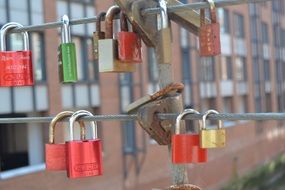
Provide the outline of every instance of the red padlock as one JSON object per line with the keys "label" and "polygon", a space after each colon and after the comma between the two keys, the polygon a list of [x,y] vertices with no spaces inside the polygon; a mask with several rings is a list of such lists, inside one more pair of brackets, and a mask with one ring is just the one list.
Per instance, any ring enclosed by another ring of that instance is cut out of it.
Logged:
{"label": "red padlock", "polygon": [[34,85],[33,73],[32,58],[32,53],[29,49],[29,40],[27,32],[22,32],[24,45],[24,51],[6,51],[6,34],[8,30],[15,28],[19,28],[23,27],[20,23],[11,22],[6,24],[1,28],[0,33],[0,87],[26,86]]}
{"label": "red padlock", "polygon": [[[69,111],[64,111],[55,116],[51,122],[49,126],[49,144],[45,144],[45,154],[46,170],[54,171],[65,170],[66,170],[66,147],[65,143],[55,144],[55,127],[57,123],[58,122],[67,117],[69,117],[75,112]],[[81,132],[81,138],[85,139],[85,128],[82,122],[80,122]]]}
{"label": "red padlock", "polygon": [[[195,110],[191,109],[186,109],[178,116],[176,120],[175,133],[172,137],[172,162],[176,164],[189,163],[200,163],[207,162],[207,149],[200,148],[199,144],[200,144],[199,134],[180,134],[180,124],[181,120],[185,115],[194,113],[198,114],[200,113]],[[201,127],[201,123],[199,120],[199,124]]]}
{"label": "red padlock", "polygon": [[217,21],[216,14],[216,8],[213,0],[207,0],[211,6],[210,11],[210,15],[211,23],[209,24],[205,24],[205,11],[204,9],[200,9],[200,29],[199,38],[200,52],[200,56],[213,56],[221,54],[220,34],[220,25]]}
{"label": "red padlock", "polygon": [[102,156],[102,145],[101,140],[97,138],[97,122],[91,122],[92,126],[92,139],[88,140],[73,140],[73,128],[74,122],[78,119],[83,116],[94,116],[89,112],[80,110],[74,113],[70,119],[69,126],[70,137],[70,141],[66,142],[67,158],[66,157],[67,163],[67,176],[70,178],[74,178],[103,175]]}
{"label": "red padlock", "polygon": [[123,61],[121,62],[134,63],[142,63],[141,50],[141,40],[139,36],[134,32],[129,32],[128,28],[128,24],[126,15],[122,12],[120,14],[120,21],[121,31],[117,33],[118,47],[118,52],[119,60]]}

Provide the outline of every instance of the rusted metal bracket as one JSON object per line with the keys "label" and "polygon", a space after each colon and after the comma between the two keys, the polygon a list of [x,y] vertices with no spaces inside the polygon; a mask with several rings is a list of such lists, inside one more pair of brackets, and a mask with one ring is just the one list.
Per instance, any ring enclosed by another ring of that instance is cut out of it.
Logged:
{"label": "rusted metal bracket", "polygon": [[[190,32],[196,35],[200,34],[199,33],[200,27],[200,15],[197,11],[193,10],[191,10],[187,11],[175,12],[169,13],[169,18]],[[177,0],[166,0],[167,4],[167,6],[182,5],[184,4]]]}
{"label": "rusted metal bracket", "polygon": [[172,131],[171,126],[175,125],[175,121],[173,120],[160,120],[157,115],[159,113],[170,113],[173,107],[176,106],[183,107],[181,99],[182,98],[180,93],[174,96],[166,97],[159,100],[156,100],[152,102],[145,105],[138,109],[137,116],[138,114],[138,121],[140,125],[150,136],[152,138],[159,144],[162,145],[169,145],[171,142],[171,135]]}
{"label": "rusted metal bracket", "polygon": [[[154,0],[115,0],[118,6],[125,12],[135,29],[139,34],[144,42],[148,47],[156,47],[157,43],[157,35],[158,31],[157,22],[157,16],[154,14],[143,16],[140,11],[144,9],[158,7],[158,2]],[[200,16],[198,12],[193,10],[188,11],[174,12],[169,13],[169,18],[189,31],[198,36],[200,25]],[[180,5],[184,4],[177,0],[166,0],[168,6]],[[208,22],[209,20],[205,21]]]}
{"label": "rusted metal bracket", "polygon": [[[155,47],[157,55],[156,54],[158,64],[159,82],[160,88],[163,88],[172,83],[173,83],[172,68],[171,59],[166,61],[161,59],[158,51],[157,50],[165,45],[164,41],[159,41],[162,43],[157,43],[158,37],[161,30],[158,29],[157,16],[156,14],[143,16],[142,14],[142,10],[149,8],[161,7],[161,11],[165,13],[165,7],[161,1],[147,0],[115,0],[115,1],[127,15],[130,21],[134,27],[141,37],[145,44],[149,47]],[[188,183],[187,167],[184,165],[174,165],[170,163],[172,171],[172,179],[174,185],[179,185]],[[183,110],[183,106],[182,99],[179,100],[180,103],[174,104],[169,108],[169,112],[178,113]],[[168,145],[169,152],[169,156],[171,159],[171,144]],[[170,128],[174,126],[173,122],[168,124]],[[170,135],[166,138],[169,139],[171,135],[171,129],[170,131]],[[171,40],[171,36],[166,36],[169,37]],[[161,25],[160,28],[164,28]],[[169,64],[162,64],[167,63]],[[163,23],[160,24],[163,25]],[[171,49],[171,43],[170,46]]]}

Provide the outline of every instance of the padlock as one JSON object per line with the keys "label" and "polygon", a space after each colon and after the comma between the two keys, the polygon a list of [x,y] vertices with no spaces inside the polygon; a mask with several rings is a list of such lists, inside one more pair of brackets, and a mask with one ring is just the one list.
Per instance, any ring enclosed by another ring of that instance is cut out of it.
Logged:
{"label": "padlock", "polygon": [[[177,117],[176,122],[175,129],[175,133],[172,137],[172,162],[176,164],[189,163],[200,163],[207,162],[207,149],[201,148],[199,145],[200,141],[199,140],[199,134],[180,134],[180,130],[181,120],[185,115],[190,114],[199,114],[199,112],[193,109],[186,109]],[[199,124],[201,127],[201,123],[199,120]]]}
{"label": "padlock", "polygon": [[216,8],[213,0],[207,0],[209,3],[211,8],[210,9],[210,15],[211,23],[209,24],[205,24],[205,11],[204,9],[200,9],[200,23],[201,23],[199,36],[200,56],[213,56],[218,55],[221,53],[220,34],[220,25],[217,21],[216,14]]}
{"label": "padlock", "polygon": [[118,46],[119,56],[119,60],[123,62],[132,63],[140,63],[142,62],[141,51],[141,40],[139,36],[134,32],[130,32],[128,29],[128,23],[126,15],[122,12],[120,14],[120,21],[121,31],[117,33]]}
{"label": "padlock", "polygon": [[117,40],[113,38],[113,20],[115,15],[119,13],[120,13],[120,8],[117,6],[113,6],[108,9],[108,10],[106,14],[105,21],[105,39],[103,39],[99,40],[99,72],[113,72],[117,73],[124,72],[131,72],[135,71],[136,67],[136,65],[134,64],[123,62],[119,60],[118,55],[118,42]]}
{"label": "padlock", "polygon": [[67,176],[70,178],[74,178],[103,175],[102,156],[102,145],[101,140],[97,138],[97,122],[91,122],[92,126],[92,139],[88,140],[73,140],[73,128],[74,122],[78,119],[83,116],[94,116],[90,112],[86,113],[87,111],[82,112],[82,110],[74,113],[70,119],[69,126],[70,140],[66,143],[67,157],[66,156],[67,164]]}
{"label": "padlock", "polygon": [[62,24],[61,31],[61,43],[59,47],[58,48],[58,53],[59,73],[59,77],[61,82],[66,83],[70,83],[75,82],[78,80],[77,73],[77,63],[75,43],[71,42],[71,36],[70,32],[69,19],[67,15],[63,15],[61,19]]}
{"label": "padlock", "polygon": [[1,28],[0,35],[0,87],[26,86],[30,86],[34,84],[33,70],[32,59],[32,53],[29,49],[29,38],[27,32],[22,32],[24,46],[24,50],[18,51],[6,51],[6,35],[8,31],[14,28],[20,28],[24,26],[20,24],[15,22],[11,22],[6,24]]}
{"label": "padlock", "polygon": [[160,17],[161,22],[160,25],[160,29],[157,33],[158,35],[156,39],[158,40],[157,43],[156,47],[155,47],[157,59],[159,64],[171,64],[172,56],[172,48],[171,30],[169,24],[168,16],[167,12],[167,8],[165,0],[159,0],[159,5],[161,9],[161,13]]}
{"label": "padlock", "polygon": [[101,22],[105,16],[106,14],[105,12],[101,12],[97,17],[96,24],[96,30],[93,34],[93,42],[94,52],[94,56],[95,60],[98,60],[99,56],[99,55],[98,51],[99,53],[98,40],[100,39],[104,39],[105,37],[105,32],[102,32],[101,27]]}
{"label": "padlock", "polygon": [[[49,144],[45,144],[45,154],[46,170],[56,171],[61,170],[65,170],[66,168],[66,147],[65,143],[55,144],[55,127],[57,123],[58,122],[67,117],[69,117],[75,112],[68,111],[64,111],[55,116],[51,122],[49,126]],[[81,139],[85,139],[85,128],[82,122],[80,122]]]}
{"label": "padlock", "polygon": [[226,138],[225,130],[222,126],[222,122],[220,119],[218,122],[218,128],[216,129],[207,129],[206,126],[206,118],[211,114],[216,114],[220,113],[215,110],[208,110],[203,116],[202,129],[201,127],[200,134],[200,146],[203,148],[218,148],[223,147],[225,146]]}

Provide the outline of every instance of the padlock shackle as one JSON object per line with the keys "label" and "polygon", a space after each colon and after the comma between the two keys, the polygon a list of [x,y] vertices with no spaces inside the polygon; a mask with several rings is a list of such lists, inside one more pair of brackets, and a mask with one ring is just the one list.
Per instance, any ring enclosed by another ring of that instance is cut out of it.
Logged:
{"label": "padlock shackle", "polygon": [[61,18],[62,25],[61,28],[61,42],[64,43],[70,43],[71,41],[71,35],[70,30],[69,17],[67,15],[63,15]]}
{"label": "padlock shackle", "polygon": [[120,15],[120,27],[121,31],[128,32],[129,31],[128,27],[128,23],[126,14],[124,14],[121,10]]}
{"label": "padlock shackle", "polygon": [[102,12],[98,14],[100,15],[97,16],[96,25],[96,32],[101,32],[101,21],[103,21],[104,16],[105,18],[106,12]]}
{"label": "padlock shackle", "polygon": [[167,6],[165,0],[159,0],[159,2],[157,3],[159,3],[161,18],[161,28],[167,28],[169,27],[169,23],[167,11]]}
{"label": "padlock shackle", "polygon": [[[219,114],[219,112],[215,110],[209,110],[205,112],[202,117],[202,129],[204,129],[205,131],[206,127],[206,121],[207,117],[211,114]],[[221,129],[222,127],[222,121],[220,120],[218,120],[218,129]]]}
{"label": "padlock shackle", "polygon": [[120,7],[115,5],[116,6],[111,6],[108,10],[105,17],[105,39],[113,39],[113,21],[116,14],[120,13]]}
{"label": "padlock shackle", "polygon": [[[69,122],[69,129],[70,141],[73,141],[74,138],[73,134],[73,130],[75,121],[81,117],[86,116],[92,116],[94,115],[90,112],[85,110],[80,110],[78,111],[77,111],[70,117]],[[92,133],[92,139],[97,139],[97,122],[95,121],[91,121]]]}
{"label": "padlock shackle", "polygon": [[[216,8],[214,1],[215,0],[204,0],[210,4],[210,15],[211,23],[217,23]],[[205,16],[205,9],[200,9],[200,26],[206,25],[205,24],[206,21]]]}
{"label": "padlock shackle", "polygon": [[[55,129],[57,122],[61,121],[66,118],[72,116],[72,114],[75,112],[69,111],[64,111],[62,112],[61,112],[54,117],[51,122],[49,126],[49,142],[50,144],[54,144],[55,142]],[[85,139],[86,137],[85,127],[83,122],[80,122],[80,128],[81,134],[81,138]]]}
{"label": "padlock shackle", "polygon": [[[24,26],[20,24],[15,22],[9,22],[2,26],[1,30],[0,31],[0,51],[6,51],[6,36],[8,31],[14,28],[21,28]],[[29,37],[27,32],[21,32],[22,36],[23,36],[23,40],[24,44],[23,44],[25,52],[26,51],[30,50],[29,49]]]}
{"label": "padlock shackle", "polygon": [[[176,119],[175,132],[175,134],[180,134],[180,131],[181,121],[185,115],[192,114],[200,114],[197,110],[191,109],[186,109],[178,115]],[[201,120],[199,120],[199,127],[202,125]]]}

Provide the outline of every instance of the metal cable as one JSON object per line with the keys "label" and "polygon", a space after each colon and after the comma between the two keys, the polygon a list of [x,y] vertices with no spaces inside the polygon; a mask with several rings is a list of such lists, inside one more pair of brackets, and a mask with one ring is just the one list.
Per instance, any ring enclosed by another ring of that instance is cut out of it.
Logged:
{"label": "metal cable", "polygon": [[[285,120],[285,113],[220,113],[218,114],[213,114],[208,116],[207,119],[212,120],[225,120],[229,121],[244,120],[255,120],[259,121],[266,120]],[[80,118],[80,120],[87,121],[120,121],[137,120],[137,115],[134,114],[130,115],[125,114],[122,114],[118,115],[104,115],[88,116]],[[15,123],[49,123],[54,118],[52,117],[22,117],[20,118],[0,118],[0,124]],[[162,120],[175,120],[178,115],[179,114],[167,113],[159,114],[158,113],[158,118]],[[203,114],[188,114],[190,115],[186,115],[183,119],[188,120],[197,120],[202,119]],[[62,120],[66,122],[69,121],[67,120],[69,119]]]}
{"label": "metal cable", "polygon": [[[47,29],[57,28],[62,26],[62,21],[57,21],[59,22],[53,22],[36,25],[25,26],[19,29],[13,29],[8,32],[15,33],[27,31],[35,31]],[[196,3],[184,4],[172,6],[168,6],[167,8],[167,12],[169,13],[174,12],[185,11],[189,11],[189,9],[193,9],[210,8],[210,7],[209,3],[205,2],[198,2]],[[227,6],[243,4],[252,3],[259,3],[263,2],[272,1],[273,0],[216,0],[215,3],[216,7],[223,7]],[[92,17],[89,17],[71,20],[70,21],[69,25],[76,25],[92,23],[96,22],[97,18],[96,16]],[[151,14],[159,14],[161,10],[159,9],[161,8],[149,8],[142,10],[142,15]]]}

